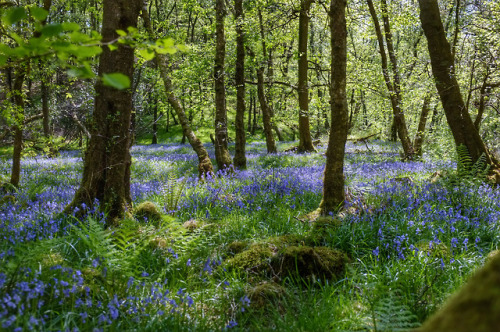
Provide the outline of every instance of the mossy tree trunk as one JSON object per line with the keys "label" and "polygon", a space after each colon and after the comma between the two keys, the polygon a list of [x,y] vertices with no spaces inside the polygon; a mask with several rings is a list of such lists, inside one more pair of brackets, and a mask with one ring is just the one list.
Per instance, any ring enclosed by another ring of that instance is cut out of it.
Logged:
{"label": "mossy tree trunk", "polygon": [[236,25],[236,53],[235,76],[235,81],[237,92],[235,127],[236,132],[234,164],[236,168],[245,169],[246,167],[246,158],[245,151],[246,137],[244,119],[246,109],[245,108],[245,63],[244,35],[243,24],[244,20],[243,5],[243,0],[235,0],[234,17]]}
{"label": "mossy tree trunk", "polygon": [[[85,154],[82,181],[71,204],[66,207],[66,211],[70,212],[83,203],[91,207],[97,199],[100,203],[100,209],[107,212],[107,226],[116,225],[124,215],[131,202],[130,193],[130,171],[131,159],[129,150],[130,146],[130,133],[132,106],[132,94],[131,89],[119,90],[104,85],[99,79],[95,87],[96,93],[89,145]],[[136,27],[141,5],[141,0],[104,0],[103,5],[103,22],[102,29],[103,43],[119,38],[116,30],[125,30],[129,27]],[[127,45],[118,44],[118,48],[112,52],[105,46],[99,58],[99,76],[109,73],[121,73],[127,76],[132,83],[134,68],[134,49]]]}
{"label": "mossy tree trunk", "polygon": [[[453,135],[456,146],[465,145],[474,164],[483,154],[486,162],[494,168],[499,168],[498,163],[489,153],[471,118],[468,110],[463,100],[458,82],[455,74],[454,65],[454,59],[450,45],[448,42],[441,19],[440,12],[437,0],[419,0],[420,12],[420,18],[424,33],[427,39],[433,74],[447,120]],[[496,182],[500,181],[500,177],[496,177]]]}
{"label": "mossy tree trunk", "polygon": [[326,156],[326,164],[324,172],[323,197],[320,205],[321,215],[327,215],[331,212],[337,211],[344,203],[345,198],[344,179],[344,165],[345,145],[347,140],[348,128],[348,111],[346,91],[347,40],[346,18],[345,14],[346,0],[331,0],[331,5],[329,13],[330,19],[331,43],[331,72],[332,82],[330,87],[331,109],[331,128]]}
{"label": "mossy tree trunk", "polygon": [[308,76],[308,36],[310,16],[310,8],[314,0],[301,0],[299,16],[298,56],[298,92],[299,114],[299,143],[297,151],[298,153],[316,151],[312,141],[310,130],[309,111],[309,99]]}
{"label": "mossy tree trunk", "polygon": [[[208,153],[200,139],[195,134],[191,127],[189,120],[180,101],[175,94],[173,84],[169,74],[169,68],[167,55],[162,54],[156,54],[156,62],[159,68],[161,76],[167,96],[168,102],[177,115],[183,131],[183,135],[187,138],[190,144],[197,155],[198,159],[198,168],[199,176],[203,177],[209,174],[213,174],[213,165]],[[150,38],[155,39],[148,11],[147,1],[142,0],[142,17]],[[167,119],[169,119],[169,110],[167,110]],[[173,117],[174,121],[176,121],[174,115]]]}
{"label": "mossy tree trunk", "polygon": [[215,101],[215,120],[214,124],[215,132],[215,155],[219,171],[220,170],[232,167],[232,160],[228,148],[228,139],[227,116],[226,104],[225,81],[225,34],[224,20],[226,15],[225,0],[216,0],[216,6],[215,10],[216,20],[216,33],[215,50],[214,73]]}

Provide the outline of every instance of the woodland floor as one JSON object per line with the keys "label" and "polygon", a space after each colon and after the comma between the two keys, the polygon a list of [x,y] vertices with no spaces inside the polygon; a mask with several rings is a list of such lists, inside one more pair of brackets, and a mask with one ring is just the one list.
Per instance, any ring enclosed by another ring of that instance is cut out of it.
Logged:
{"label": "woodland floor", "polygon": [[[248,169],[199,182],[196,172],[196,157],[188,145],[171,144],[133,147],[132,188],[134,210],[118,229],[104,230],[104,215],[84,206],[85,216],[82,220],[60,213],[72,197],[79,183],[82,165],[81,152],[68,150],[55,159],[41,156],[22,159],[22,182],[19,191],[0,192],[0,327],[6,331],[123,330],[215,331],[229,329],[255,331],[403,331],[417,326],[453,293],[499,244],[500,191],[482,183],[477,177],[456,174],[454,161],[438,153],[413,162],[401,162],[397,145],[376,141],[367,146],[348,143],[345,169],[349,203],[341,214],[316,221],[306,215],[318,207],[321,197],[325,146],[312,154],[281,153],[266,156],[264,143],[252,143],[247,146]],[[5,182],[10,171],[10,160],[4,157],[0,162],[0,174]],[[294,143],[290,142],[277,145],[281,152]],[[438,171],[447,175],[440,177],[432,176]]]}

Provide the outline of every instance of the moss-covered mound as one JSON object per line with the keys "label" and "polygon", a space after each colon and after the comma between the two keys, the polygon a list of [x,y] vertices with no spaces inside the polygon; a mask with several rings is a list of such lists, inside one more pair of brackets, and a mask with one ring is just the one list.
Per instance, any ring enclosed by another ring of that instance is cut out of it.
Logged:
{"label": "moss-covered mound", "polygon": [[134,215],[137,220],[142,221],[155,222],[159,222],[162,218],[162,216],[155,204],[149,201],[145,201],[136,206],[134,210]]}
{"label": "moss-covered mound", "polygon": [[233,255],[233,256],[242,252],[248,248],[250,244],[246,241],[236,240],[227,245],[227,250],[229,254]]}
{"label": "moss-covered mound", "polygon": [[256,286],[251,289],[248,294],[250,301],[250,308],[257,310],[261,310],[271,305],[274,306],[280,305],[286,298],[286,289],[282,286],[276,283],[272,282],[262,282]]}
{"label": "moss-covered mound", "polygon": [[347,259],[346,255],[339,251],[325,247],[291,246],[286,248],[280,255],[273,260],[273,267],[275,272],[284,277],[299,277],[303,279],[308,279],[312,277],[323,279],[335,279],[343,273]]}
{"label": "moss-covered mound", "polygon": [[420,332],[452,331],[455,332],[483,332],[498,331],[500,328],[500,255],[494,255],[491,260],[470,279],[468,283],[449,299],[442,309],[428,319],[421,328],[416,331]]}
{"label": "moss-covered mound", "polygon": [[262,272],[266,270],[272,257],[276,256],[276,248],[271,245],[267,243],[254,243],[244,250],[226,261],[226,267],[231,268],[245,270],[248,272]]}

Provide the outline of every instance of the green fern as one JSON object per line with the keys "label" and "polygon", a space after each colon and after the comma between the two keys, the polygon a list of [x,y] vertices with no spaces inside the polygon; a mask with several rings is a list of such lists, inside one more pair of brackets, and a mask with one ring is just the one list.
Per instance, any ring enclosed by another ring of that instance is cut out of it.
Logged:
{"label": "green fern", "polygon": [[402,332],[411,330],[419,326],[417,318],[401,300],[397,290],[395,291],[391,291],[374,303],[372,305],[371,316],[369,320],[371,326],[365,326],[368,328],[376,332]]}
{"label": "green fern", "polygon": [[487,176],[491,166],[487,163],[486,155],[483,153],[474,164],[469,152],[465,145],[461,144],[462,145],[457,146],[457,175],[460,180],[476,180],[474,179],[484,180]]}
{"label": "green fern", "polygon": [[457,149],[457,174],[459,178],[467,177],[469,176],[473,165],[471,157],[468,148],[464,145],[462,144],[457,146],[456,151]]}
{"label": "green fern", "polygon": [[162,191],[164,202],[165,209],[169,215],[175,215],[176,210],[177,210],[180,199],[182,196],[188,178],[186,175],[180,182],[174,173],[169,173],[167,178],[165,182],[163,183],[162,187]]}

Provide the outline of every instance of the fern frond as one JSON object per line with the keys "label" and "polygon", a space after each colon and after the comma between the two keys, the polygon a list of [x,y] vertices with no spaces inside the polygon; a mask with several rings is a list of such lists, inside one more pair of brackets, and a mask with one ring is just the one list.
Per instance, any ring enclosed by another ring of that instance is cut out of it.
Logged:
{"label": "fern frond", "polygon": [[471,169],[473,164],[472,163],[472,159],[468,149],[465,145],[461,144],[456,147],[457,153],[457,175],[460,177],[468,177],[470,174]]}
{"label": "fern frond", "polygon": [[187,175],[180,181],[179,181],[174,173],[169,173],[166,180],[162,186],[162,190],[164,201],[165,210],[166,210],[168,214],[174,215],[177,209],[185,187],[187,180]]}

